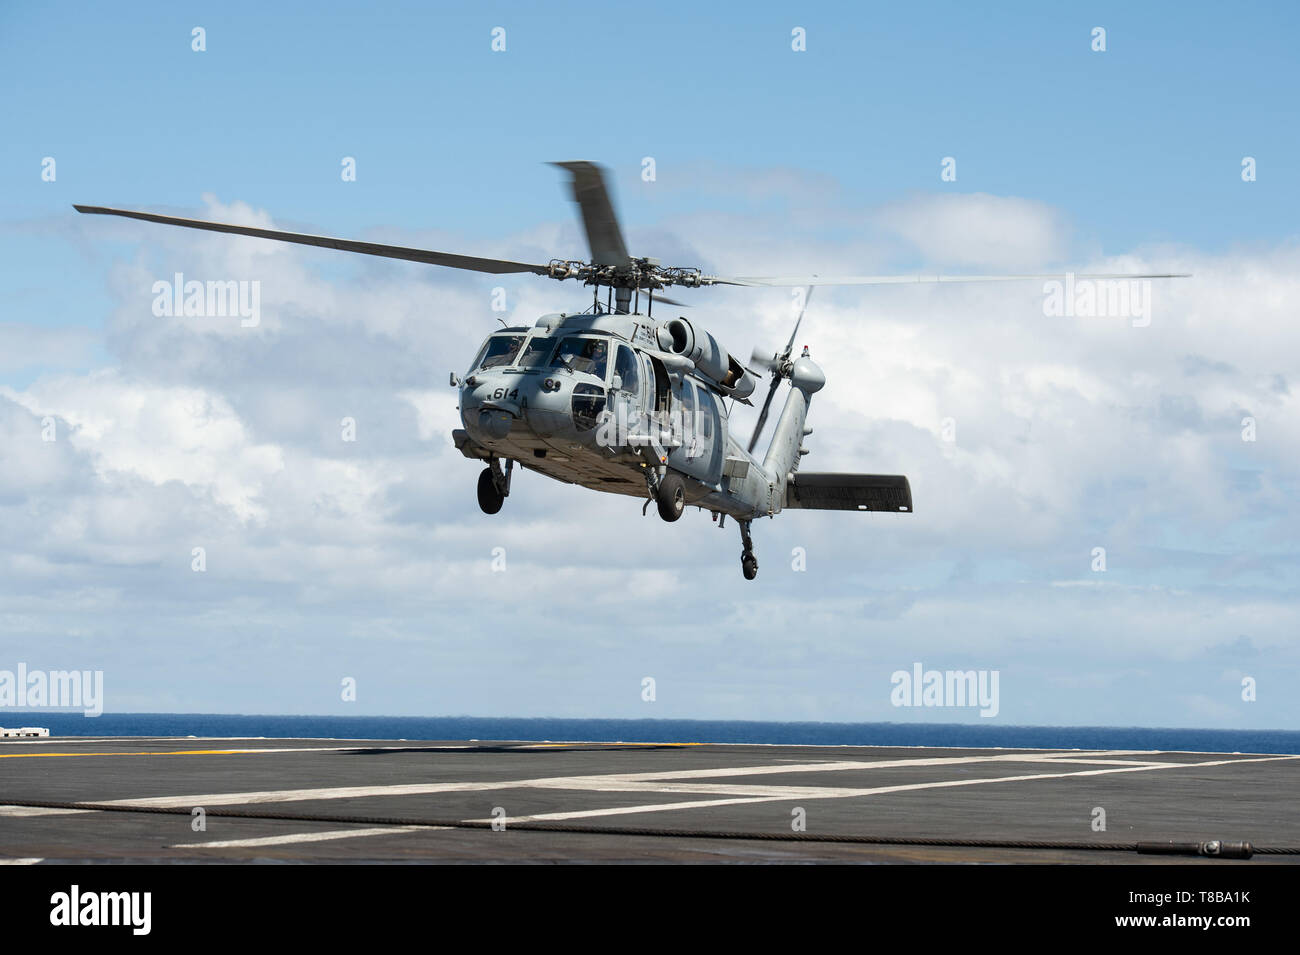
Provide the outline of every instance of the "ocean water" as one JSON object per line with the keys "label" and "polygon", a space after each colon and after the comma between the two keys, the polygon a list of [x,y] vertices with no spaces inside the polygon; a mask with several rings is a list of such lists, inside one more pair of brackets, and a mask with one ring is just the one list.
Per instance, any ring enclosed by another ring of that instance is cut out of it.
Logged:
{"label": "ocean water", "polygon": [[835,723],[686,720],[625,720],[528,718],[284,716],[200,714],[106,714],[91,719],[75,713],[0,712],[0,726],[46,726],[53,736],[142,736],[281,737],[355,739],[757,743],[766,744],[932,746],[938,747],[1144,750],[1300,754],[1300,731],[1109,727],[992,726],[976,724]]}

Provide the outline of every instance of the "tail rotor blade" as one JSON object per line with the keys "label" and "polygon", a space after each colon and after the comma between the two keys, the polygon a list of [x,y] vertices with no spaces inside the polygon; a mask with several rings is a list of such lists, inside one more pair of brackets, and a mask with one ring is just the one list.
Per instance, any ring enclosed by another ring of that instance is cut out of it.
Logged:
{"label": "tail rotor blade", "polygon": [[789,374],[789,362],[798,331],[815,287],[809,286],[800,312],[784,352],[771,358],[761,355],[756,348],[751,356],[753,361],[769,369],[772,375],[769,391],[747,449],[751,454],[759,439],[766,421],[773,398],[781,380]]}
{"label": "tail rotor blade", "polygon": [[746,450],[752,453],[760,437],[766,421],[772,401],[781,380],[779,373],[774,372],[768,394],[764,403],[757,423]]}
{"label": "tail rotor blade", "polygon": [[816,286],[810,285],[804,299],[803,306],[797,319],[789,341],[784,353],[786,360],[790,357],[797,334],[799,328],[814,290]]}
{"label": "tail rotor blade", "polygon": [[780,357],[779,353],[772,353],[755,347],[751,354],[751,365],[756,368],[763,368],[770,371],[777,367]]}

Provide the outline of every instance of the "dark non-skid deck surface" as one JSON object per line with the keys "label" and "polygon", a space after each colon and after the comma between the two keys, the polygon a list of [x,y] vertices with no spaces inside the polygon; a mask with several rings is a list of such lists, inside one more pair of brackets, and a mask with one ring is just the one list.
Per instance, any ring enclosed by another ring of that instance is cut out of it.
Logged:
{"label": "dark non-skid deck surface", "polygon": [[[1086,848],[977,847],[765,840],[761,835],[790,836],[800,815],[807,836],[1094,845],[1156,841],[1246,840],[1258,846],[1300,846],[1300,813],[1294,800],[1300,756],[1105,751],[645,744],[134,738],[0,740],[0,858],[59,861],[548,861],[1169,862],[1172,858]],[[418,826],[414,823],[504,819],[504,830]],[[529,831],[518,827],[527,821],[579,828],[618,828],[620,833]],[[76,809],[69,803],[101,803],[178,810],[168,813]],[[1185,859],[1219,865],[1257,865],[1300,860],[1300,856],[1257,856],[1249,862]],[[651,830],[704,834],[681,837],[647,834]],[[206,829],[195,830],[195,808],[202,809]],[[737,839],[706,835],[723,831],[755,836]],[[1105,815],[1105,831],[1093,830],[1100,809]],[[279,813],[311,818],[266,818]]]}

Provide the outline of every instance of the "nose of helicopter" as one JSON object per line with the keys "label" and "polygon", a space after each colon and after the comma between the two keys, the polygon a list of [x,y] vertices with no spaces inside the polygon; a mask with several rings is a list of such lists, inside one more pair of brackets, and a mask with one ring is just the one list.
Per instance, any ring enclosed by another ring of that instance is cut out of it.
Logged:
{"label": "nose of helicopter", "polygon": [[484,375],[480,373],[467,380],[461,395],[461,418],[468,432],[479,440],[500,440],[506,438],[519,414],[518,389],[514,388],[499,375]]}
{"label": "nose of helicopter", "polygon": [[568,419],[570,389],[556,377],[537,375],[483,375],[479,373],[468,380],[461,396],[461,416],[466,430],[480,442],[488,443],[505,439],[520,424],[539,436],[549,436]]}
{"label": "nose of helicopter", "polygon": [[508,410],[488,408],[481,408],[477,416],[477,428],[471,429],[473,431],[478,431],[483,437],[493,439],[503,439],[508,436],[517,417]]}

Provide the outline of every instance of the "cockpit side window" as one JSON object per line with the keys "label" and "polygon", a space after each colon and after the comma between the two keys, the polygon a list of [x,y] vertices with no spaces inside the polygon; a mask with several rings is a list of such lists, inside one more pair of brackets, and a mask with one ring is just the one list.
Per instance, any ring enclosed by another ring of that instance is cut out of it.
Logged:
{"label": "cockpit side window", "polygon": [[694,385],[686,378],[680,380],[678,393],[680,402],[679,408],[681,436],[687,451],[687,457],[696,457],[699,453],[699,436]]}
{"label": "cockpit side window", "polygon": [[702,436],[706,439],[711,439],[713,435],[713,421],[716,415],[715,405],[712,396],[707,389],[701,388],[699,393],[700,405],[700,429]]}
{"label": "cockpit side window", "polygon": [[679,387],[679,394],[682,410],[684,414],[688,414],[693,416],[695,407],[694,390],[692,383],[686,379],[681,379]]}
{"label": "cockpit side window", "polygon": [[689,380],[681,379],[679,387],[681,426],[688,433],[695,429],[696,415],[694,391],[694,387]]}
{"label": "cockpit side window", "polygon": [[570,367],[576,371],[588,373],[603,380],[606,376],[608,359],[608,344],[605,339],[581,336],[569,336],[562,339],[550,364],[554,367]]}
{"label": "cockpit side window", "polygon": [[639,378],[637,357],[630,348],[624,345],[619,345],[615,368],[615,372],[621,379],[621,387],[623,391],[635,396],[639,393]]}
{"label": "cockpit side window", "polygon": [[524,339],[525,335],[492,335],[485,344],[479,358],[474,367],[480,369],[486,369],[512,364]]}

